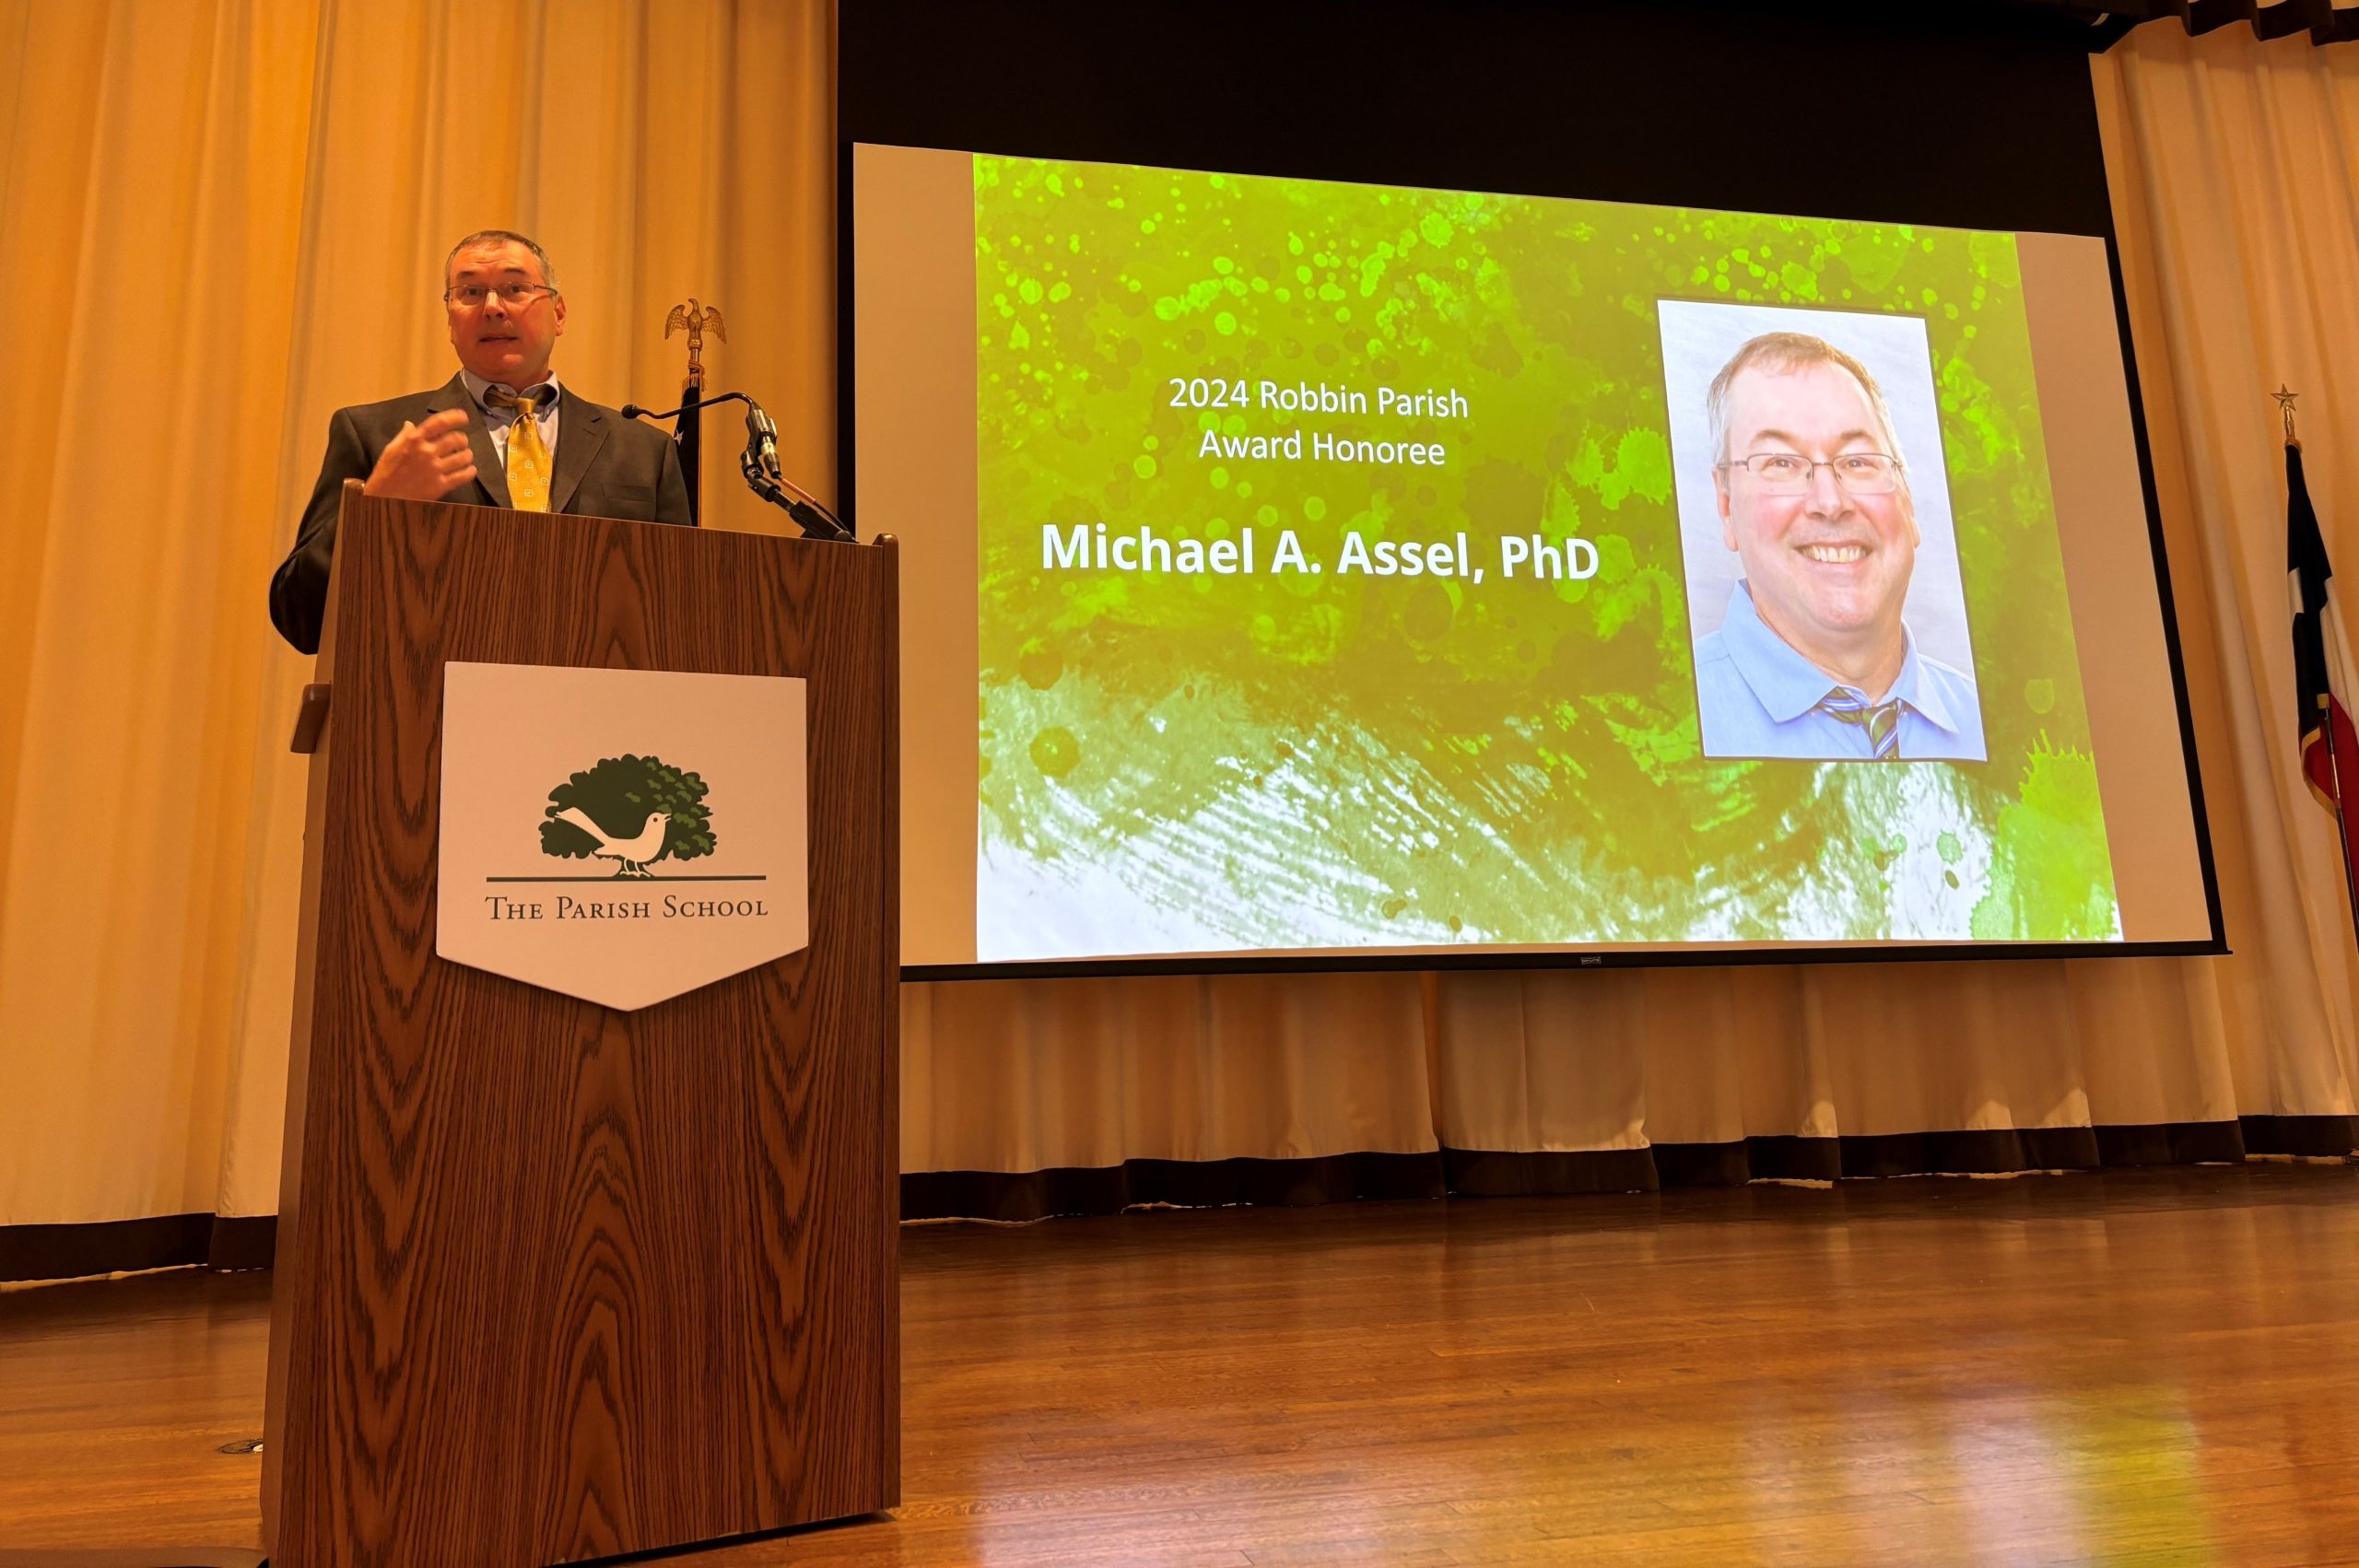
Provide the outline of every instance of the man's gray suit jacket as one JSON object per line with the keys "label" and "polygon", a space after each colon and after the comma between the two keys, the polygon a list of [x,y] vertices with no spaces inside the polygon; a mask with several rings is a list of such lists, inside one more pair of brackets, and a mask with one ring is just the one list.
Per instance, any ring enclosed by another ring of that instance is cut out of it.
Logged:
{"label": "man's gray suit jacket", "polygon": [[[274,575],[270,591],[271,619],[287,640],[306,655],[318,651],[343,486],[347,479],[366,481],[382,452],[405,423],[421,423],[434,411],[464,409],[478,476],[439,497],[447,503],[506,508],[511,504],[504,474],[481,415],[458,375],[437,390],[338,410],[332,418],[325,458],[290,554]],[[667,433],[587,401],[561,386],[549,511],[686,525],[694,523],[676,446]]]}

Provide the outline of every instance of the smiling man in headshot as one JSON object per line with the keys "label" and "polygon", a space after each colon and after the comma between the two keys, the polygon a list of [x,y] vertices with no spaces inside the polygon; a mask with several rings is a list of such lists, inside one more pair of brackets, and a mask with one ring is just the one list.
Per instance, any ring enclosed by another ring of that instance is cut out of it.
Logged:
{"label": "smiling man in headshot", "polygon": [[694,523],[676,446],[665,433],[583,399],[559,384],[549,365],[568,308],[546,254],[534,240],[505,230],[484,230],[459,240],[445,261],[442,302],[460,371],[439,389],[339,410],[332,416],[325,459],[290,553],[273,578],[271,616],[284,638],[303,653],[318,651],[343,485],[357,479],[374,496],[681,524]]}
{"label": "smiling man in headshot", "polygon": [[1716,497],[1724,543],[1743,567],[1719,629],[1697,640],[1696,657],[1703,750],[1708,756],[1853,760],[1981,759],[1985,755],[1978,693],[1970,674],[1925,655],[1901,617],[1920,539],[1906,466],[1886,402],[1872,373],[1849,354],[1813,335],[1781,331],[1752,338],[1725,364],[1706,393]]}

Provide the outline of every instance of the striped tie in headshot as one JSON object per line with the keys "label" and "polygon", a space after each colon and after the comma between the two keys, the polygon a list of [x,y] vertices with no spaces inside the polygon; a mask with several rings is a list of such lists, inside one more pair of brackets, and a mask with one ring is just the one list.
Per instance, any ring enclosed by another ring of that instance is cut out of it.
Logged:
{"label": "striped tie in headshot", "polygon": [[1896,699],[1871,706],[1860,694],[1838,685],[1815,706],[1843,722],[1862,727],[1868,735],[1873,761],[1898,760],[1898,719],[1902,704]]}
{"label": "striped tie in headshot", "polygon": [[486,401],[493,405],[510,408],[516,414],[506,444],[506,473],[512,509],[545,512],[548,507],[552,460],[536,424],[537,394],[514,395],[494,386],[487,391]]}

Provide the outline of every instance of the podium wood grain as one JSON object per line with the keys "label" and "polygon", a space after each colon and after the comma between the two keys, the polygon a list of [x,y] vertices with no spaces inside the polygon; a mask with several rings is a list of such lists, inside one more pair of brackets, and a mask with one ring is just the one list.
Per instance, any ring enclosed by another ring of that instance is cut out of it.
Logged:
{"label": "podium wood grain", "polygon": [[[334,689],[325,744],[314,755],[264,1454],[264,1531],[276,1564],[538,1564],[628,1552],[873,1511],[898,1502],[896,655],[895,550],[377,499],[346,495],[322,675]],[[450,660],[794,676],[807,679],[810,945],[801,953],[651,1008],[621,1014],[435,957],[441,672]]]}

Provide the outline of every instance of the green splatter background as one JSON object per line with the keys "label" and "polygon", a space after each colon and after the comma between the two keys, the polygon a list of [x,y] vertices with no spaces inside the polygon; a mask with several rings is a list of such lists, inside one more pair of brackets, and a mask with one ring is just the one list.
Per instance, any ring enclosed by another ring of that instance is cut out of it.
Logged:
{"label": "green splatter background", "polygon": [[[2107,940],[2121,932],[2057,539],[2014,241],[2006,234],[1010,158],[975,158],[980,605],[979,957],[988,959],[1273,948],[1789,940]],[[1982,765],[1709,761],[1701,756],[1654,300],[1663,297],[1902,311],[1927,319],[1989,756]],[[1043,569],[1041,527],[1094,524],[1215,541],[1254,528],[1262,572],[1231,578]],[[1200,458],[1205,430],[1443,441],[1440,468]],[[1363,389],[1368,415],[1172,407],[1174,376]],[[1337,574],[1343,540],[1448,541],[1465,530],[1485,581]],[[1601,569],[1587,582],[1501,581],[1494,537],[1532,532],[1593,544]],[[1456,387],[1473,416],[1405,422],[1373,413],[1376,388]],[[1325,571],[1271,575],[1266,563],[1286,528]]]}

